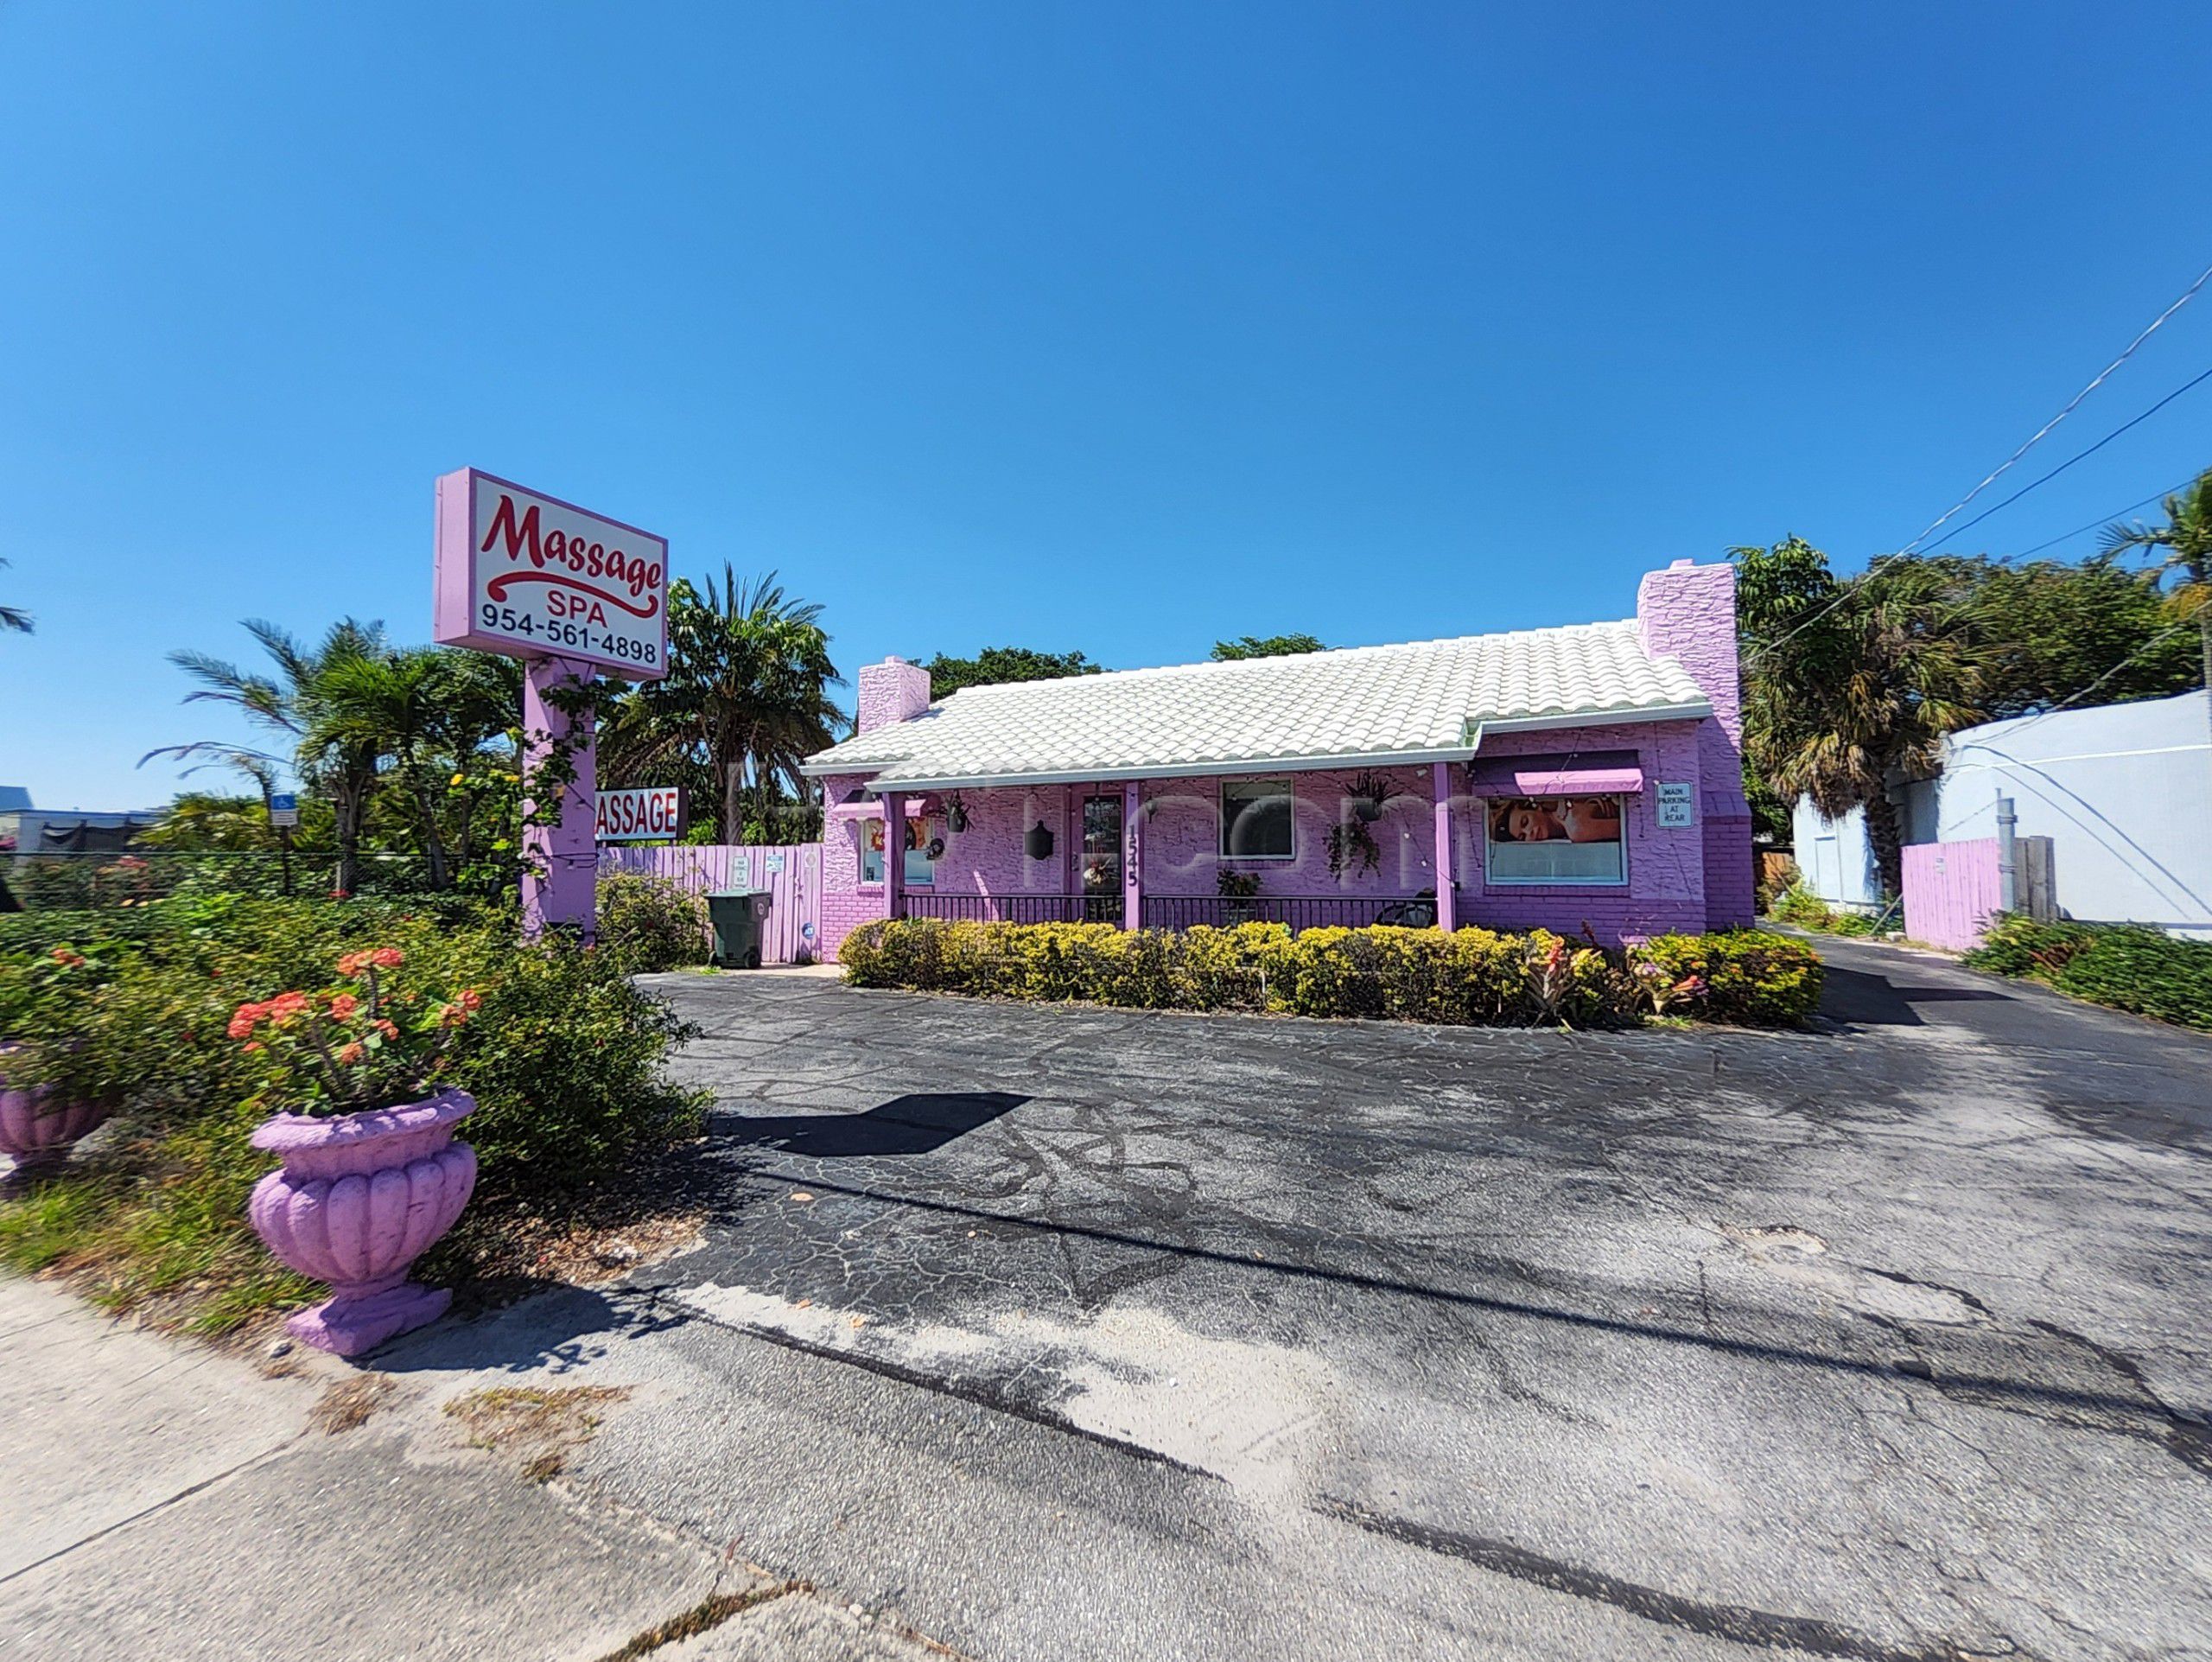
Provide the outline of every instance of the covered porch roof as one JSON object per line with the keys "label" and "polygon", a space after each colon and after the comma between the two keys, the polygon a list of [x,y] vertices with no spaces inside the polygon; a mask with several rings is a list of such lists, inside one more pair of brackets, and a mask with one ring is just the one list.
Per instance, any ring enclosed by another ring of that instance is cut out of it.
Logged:
{"label": "covered porch roof", "polygon": [[865,774],[879,790],[920,791],[1407,764],[1466,759],[1478,750],[1484,730],[1529,730],[1707,716],[1713,707],[1675,657],[1647,652],[1637,623],[1629,621],[964,689],[907,720],[884,724],[807,759],[810,775]]}

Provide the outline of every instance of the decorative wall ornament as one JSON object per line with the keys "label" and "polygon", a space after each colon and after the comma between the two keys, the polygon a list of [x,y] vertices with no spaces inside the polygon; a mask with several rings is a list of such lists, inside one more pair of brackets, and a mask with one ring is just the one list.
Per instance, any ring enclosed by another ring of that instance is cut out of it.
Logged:
{"label": "decorative wall ornament", "polygon": [[1053,831],[1040,819],[1025,836],[1025,850],[1027,857],[1036,862],[1051,858],[1054,850],[1055,842]]}

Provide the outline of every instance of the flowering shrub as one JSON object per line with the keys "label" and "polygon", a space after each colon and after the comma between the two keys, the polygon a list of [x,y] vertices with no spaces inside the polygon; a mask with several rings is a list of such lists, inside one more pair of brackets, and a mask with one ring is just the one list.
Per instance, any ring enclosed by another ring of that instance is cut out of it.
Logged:
{"label": "flowering shrub", "polygon": [[[246,1140],[270,1108],[382,1106],[448,1083],[477,1098],[467,1134],[480,1161],[477,1196],[461,1228],[441,1245],[442,1276],[465,1275],[480,1261],[496,1262],[511,1233],[570,1208],[628,1163],[697,1132],[702,1100],[667,1078],[669,1052],[691,1031],[662,1003],[636,986],[611,956],[559,939],[518,941],[514,910],[433,897],[331,902],[201,895],[99,914],[29,914],[0,918],[0,990],[29,988],[36,962],[46,997],[6,990],[0,1039],[18,1039],[116,1108],[112,1136],[22,1200],[0,1200],[0,1267],[93,1266],[105,1297],[123,1307],[160,1296],[162,1316],[214,1332],[303,1295],[301,1283],[270,1261],[244,1221],[246,1194],[270,1162]],[[301,984],[303,965],[342,969],[327,987]],[[338,1069],[337,1082],[315,1048],[319,1030]],[[73,940],[82,971],[51,956]],[[362,1046],[358,1062],[340,1054],[353,1041]]]}
{"label": "flowering shrub", "polygon": [[711,950],[705,902],[678,883],[642,874],[607,873],[598,879],[596,934],[600,951],[611,956],[630,974],[664,971],[706,963]]}
{"label": "flowering shrub", "polygon": [[6,1073],[10,1084],[43,1086],[57,1103],[79,1103],[102,1100],[97,1069],[88,1065],[82,1043],[73,1036],[73,1029],[99,998],[111,974],[110,965],[66,943],[58,943],[35,955],[14,962],[0,961],[0,1044],[8,1047]]}
{"label": "flowering shrub", "polygon": [[340,985],[311,994],[296,990],[237,1006],[226,1031],[260,1060],[260,1105],[321,1116],[391,1106],[419,1099],[441,1082],[454,1036],[483,1003],[480,992],[468,987],[442,1001],[397,980],[386,981],[407,962],[403,951],[389,946],[349,952],[336,961]]}
{"label": "flowering shrub", "polygon": [[855,984],[1158,1009],[1262,1010],[1313,1016],[1402,1019],[1443,1024],[1610,1026],[1633,1023],[1645,1009],[1659,1013],[1690,1009],[1713,1020],[1788,1026],[1802,1021],[1818,1000],[1821,964],[1808,947],[1762,932],[1657,938],[1618,953],[1539,930],[1521,937],[1479,929],[1315,928],[1294,935],[1282,924],[1249,923],[1230,928],[1128,932],[1103,924],[1009,925],[915,920],[866,924],[846,938],[839,955]]}

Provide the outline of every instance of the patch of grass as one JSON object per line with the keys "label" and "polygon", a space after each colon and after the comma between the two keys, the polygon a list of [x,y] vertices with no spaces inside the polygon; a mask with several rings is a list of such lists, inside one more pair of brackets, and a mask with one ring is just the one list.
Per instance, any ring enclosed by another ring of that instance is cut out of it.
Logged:
{"label": "patch of grass", "polygon": [[805,1582],[792,1581],[738,1593],[717,1593],[678,1615],[639,1634],[615,1651],[601,1659],[599,1662],[633,1662],[665,1646],[677,1643],[708,1632],[748,1609],[796,1592],[811,1590]]}
{"label": "patch of grass", "polygon": [[567,1455],[594,1436],[602,1423],[599,1410],[629,1397],[630,1387],[581,1385],[566,1387],[499,1386],[467,1392],[445,1403],[442,1412],[461,1423],[471,1447],[521,1455],[521,1473],[529,1481],[544,1483],[564,1470]]}
{"label": "patch of grass", "polygon": [[393,1387],[389,1380],[377,1375],[361,1375],[334,1381],[327,1386],[308,1414],[309,1425],[328,1435],[336,1435],[360,1427],[391,1398]]}

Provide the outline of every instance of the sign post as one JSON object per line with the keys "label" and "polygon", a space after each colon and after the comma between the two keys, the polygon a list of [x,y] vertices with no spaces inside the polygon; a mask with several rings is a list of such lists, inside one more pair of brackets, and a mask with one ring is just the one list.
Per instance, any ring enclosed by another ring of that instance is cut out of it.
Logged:
{"label": "sign post", "polygon": [[595,915],[595,736],[588,693],[600,672],[634,680],[659,678],[666,668],[667,543],[652,533],[468,468],[437,480],[434,635],[437,641],[523,659],[524,869],[521,883],[524,931],[534,937],[550,926],[592,937]]}
{"label": "sign post", "polygon": [[271,793],[268,799],[270,823],[278,834],[282,876],[282,893],[287,900],[292,897],[294,891],[291,856],[294,829],[300,824],[296,794],[291,793]]}

